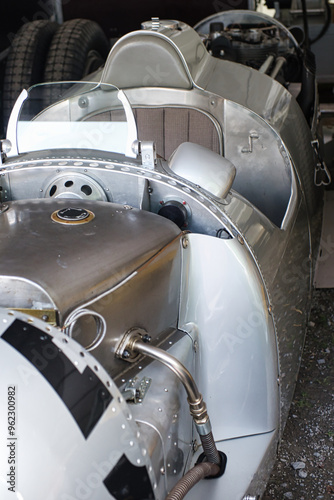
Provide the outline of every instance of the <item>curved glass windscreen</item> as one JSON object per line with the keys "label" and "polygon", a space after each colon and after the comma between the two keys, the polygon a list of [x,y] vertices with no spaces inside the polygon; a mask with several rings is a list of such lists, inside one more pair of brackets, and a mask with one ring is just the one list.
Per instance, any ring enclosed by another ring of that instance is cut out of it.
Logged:
{"label": "curved glass windscreen", "polygon": [[[136,156],[132,151],[132,144],[137,138],[137,133],[135,121],[130,105],[122,91],[111,85],[107,84],[84,82],[56,82],[33,86],[24,94],[15,127],[17,149],[18,153],[42,150],[56,149],[97,150],[119,153],[132,157]],[[13,142],[13,138],[6,136]],[[11,117],[12,122],[16,117]]]}

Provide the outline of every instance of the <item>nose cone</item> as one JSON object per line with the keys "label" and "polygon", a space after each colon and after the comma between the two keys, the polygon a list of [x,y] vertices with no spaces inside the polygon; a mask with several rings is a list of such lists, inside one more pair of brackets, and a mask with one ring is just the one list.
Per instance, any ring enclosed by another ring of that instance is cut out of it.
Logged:
{"label": "nose cone", "polygon": [[146,452],[138,442],[136,425],[131,419],[131,415],[119,392],[108,375],[92,356],[85,352],[79,344],[43,322],[18,313],[0,310],[0,364],[1,368],[0,387],[1,400],[0,409],[1,442],[0,451],[0,498],[8,498],[43,500],[72,500],[82,498],[103,500],[118,496],[118,492],[124,485],[119,485],[119,478],[125,474],[139,480],[146,489],[146,498],[154,498],[149,473],[150,465]]}

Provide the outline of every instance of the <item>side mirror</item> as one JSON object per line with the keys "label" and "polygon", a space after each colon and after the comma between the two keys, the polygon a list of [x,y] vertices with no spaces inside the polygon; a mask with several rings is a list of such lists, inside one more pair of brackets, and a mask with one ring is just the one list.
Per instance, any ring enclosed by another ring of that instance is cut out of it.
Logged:
{"label": "side mirror", "polygon": [[199,186],[208,192],[217,199],[225,199],[233,183],[236,173],[236,168],[230,161],[218,154],[202,146],[187,142],[181,144],[174,152],[168,161],[169,168],[177,175]]}

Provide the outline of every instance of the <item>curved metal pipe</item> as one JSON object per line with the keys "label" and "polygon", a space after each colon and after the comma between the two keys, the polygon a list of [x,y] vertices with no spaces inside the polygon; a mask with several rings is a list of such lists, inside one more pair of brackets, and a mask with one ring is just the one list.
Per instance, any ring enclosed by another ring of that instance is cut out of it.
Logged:
{"label": "curved metal pipe", "polygon": [[207,462],[204,462],[195,466],[186,473],[178,482],[173,488],[167,496],[165,500],[182,500],[194,485],[198,483],[202,479],[208,476],[216,476],[219,472],[219,466],[215,464]]}
{"label": "curved metal pipe", "polygon": [[128,334],[117,353],[118,356],[122,357],[126,351],[130,351],[145,355],[159,361],[172,370],[182,383],[187,393],[187,399],[192,417],[200,437],[205,455],[208,461],[217,464],[221,464],[221,457],[216,447],[212,433],[211,425],[205,402],[202,397],[192,376],[185,366],[174,357],[158,347],[152,346],[143,341],[141,334],[138,331],[134,330]]}
{"label": "curved metal pipe", "polygon": [[165,351],[161,349],[143,342],[141,339],[135,339],[132,345],[133,350],[162,362],[166,366],[172,370],[175,374],[181,381],[184,386],[188,396],[188,400],[192,402],[196,402],[202,398],[200,393],[192,376],[185,366],[180,363],[177,358],[169,354]]}

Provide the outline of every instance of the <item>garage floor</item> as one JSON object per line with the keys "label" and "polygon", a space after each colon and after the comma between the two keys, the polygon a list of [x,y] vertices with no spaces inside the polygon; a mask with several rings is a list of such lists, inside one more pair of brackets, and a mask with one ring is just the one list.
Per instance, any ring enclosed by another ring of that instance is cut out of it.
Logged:
{"label": "garage floor", "polygon": [[329,190],[324,192],[324,207],[321,239],[315,274],[312,307],[298,381],[275,467],[269,480],[263,500],[334,500],[334,345],[334,146],[334,112],[332,117],[325,117],[326,124],[323,128],[325,144],[325,159],[333,179]]}
{"label": "garage floor", "polygon": [[315,271],[314,284],[315,288],[334,288],[334,191],[326,191],[324,195],[324,206],[321,238],[319,252]]}

